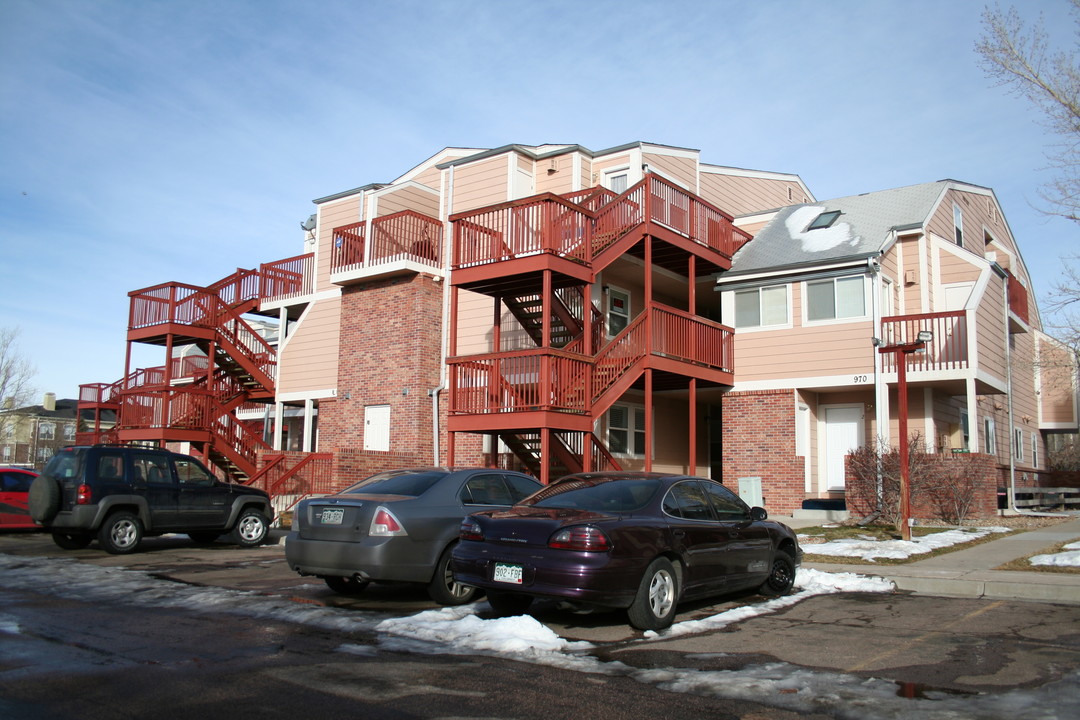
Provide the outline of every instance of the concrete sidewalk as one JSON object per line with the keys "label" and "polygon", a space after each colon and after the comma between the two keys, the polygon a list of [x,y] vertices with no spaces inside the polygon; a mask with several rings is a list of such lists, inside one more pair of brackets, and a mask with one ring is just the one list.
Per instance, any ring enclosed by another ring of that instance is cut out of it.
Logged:
{"label": "concrete sidewalk", "polygon": [[[1013,534],[963,550],[952,552],[902,565],[854,565],[823,563],[804,563],[804,567],[830,572],[847,572],[886,578],[894,582],[899,590],[935,596],[1027,600],[1075,604],[1080,604],[1080,574],[1068,573],[1005,571],[993,569],[1012,560],[1045,551],[1060,543],[1080,540],[1080,517],[1050,527]],[[794,530],[807,523],[791,522]],[[787,518],[776,518],[782,522],[788,522]]]}

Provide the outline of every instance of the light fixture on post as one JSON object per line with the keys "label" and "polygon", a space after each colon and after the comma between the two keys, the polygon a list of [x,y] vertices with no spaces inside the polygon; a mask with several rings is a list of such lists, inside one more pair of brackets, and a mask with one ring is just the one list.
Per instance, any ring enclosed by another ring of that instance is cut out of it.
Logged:
{"label": "light fixture on post", "polygon": [[906,368],[908,355],[918,352],[925,352],[926,345],[934,340],[932,331],[923,330],[918,333],[914,342],[886,345],[879,345],[880,341],[874,343],[880,353],[893,353],[897,367],[898,383],[898,416],[900,440],[899,444],[900,484],[899,492],[900,496],[901,536],[903,540],[911,540],[911,526],[909,459],[908,415]]}

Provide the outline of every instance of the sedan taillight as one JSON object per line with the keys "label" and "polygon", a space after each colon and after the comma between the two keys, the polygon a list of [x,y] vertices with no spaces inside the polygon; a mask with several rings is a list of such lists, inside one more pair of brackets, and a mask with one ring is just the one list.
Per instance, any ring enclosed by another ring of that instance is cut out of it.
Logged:
{"label": "sedan taillight", "polygon": [[473,519],[467,517],[462,520],[459,532],[459,536],[461,540],[465,540],[481,542],[485,539],[479,524]]}
{"label": "sedan taillight", "polygon": [[91,504],[92,500],[92,495],[90,487],[86,484],[82,484],[77,488],[76,504],[83,505]]}
{"label": "sedan taillight", "polygon": [[593,526],[575,526],[560,530],[552,535],[547,543],[549,547],[557,549],[564,549],[580,551],[601,552],[611,549],[610,541],[602,530]]}
{"label": "sedan taillight", "polygon": [[369,530],[369,536],[403,536],[408,534],[404,529],[396,517],[386,507],[378,507],[376,511]]}

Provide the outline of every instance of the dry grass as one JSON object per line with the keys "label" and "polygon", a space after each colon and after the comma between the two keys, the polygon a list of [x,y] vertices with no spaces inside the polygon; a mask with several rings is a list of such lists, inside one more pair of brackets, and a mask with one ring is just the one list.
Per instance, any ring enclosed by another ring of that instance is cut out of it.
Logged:
{"label": "dry grass", "polygon": [[1075,540],[1070,540],[1042,550],[1022,558],[1018,558],[994,568],[996,570],[1076,574],[1080,574],[1080,567],[1048,565],[1034,565],[1030,564],[1030,558],[1039,555],[1065,552],[1064,546],[1075,542]]}

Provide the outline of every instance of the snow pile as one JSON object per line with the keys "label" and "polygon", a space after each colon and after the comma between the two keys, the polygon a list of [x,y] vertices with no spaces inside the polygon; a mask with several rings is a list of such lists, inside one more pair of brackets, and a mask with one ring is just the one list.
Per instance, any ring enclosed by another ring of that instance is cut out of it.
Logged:
{"label": "snow pile", "polygon": [[805,542],[808,538],[804,536],[799,536],[805,553],[815,555],[854,557],[870,561],[880,558],[893,559],[905,559],[917,554],[926,554],[934,550],[983,538],[989,534],[1012,532],[1008,527],[982,527],[976,528],[951,530],[919,537],[909,541],[899,540],[879,540],[875,538],[854,538],[837,540],[815,544]]}
{"label": "snow pile", "polygon": [[844,222],[836,222],[829,227],[811,230],[804,229],[825,210],[819,206],[806,206],[797,209],[788,216],[785,222],[785,227],[792,238],[801,242],[803,251],[809,253],[830,250],[844,243],[853,246],[857,246],[861,240],[860,236],[855,236],[851,224]]}
{"label": "snow pile", "polygon": [[1062,548],[1062,552],[1050,554],[1042,554],[1033,556],[1029,560],[1031,565],[1066,567],[1080,567],[1080,542],[1074,542],[1066,545]]}

